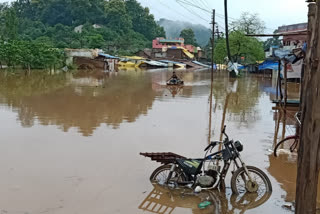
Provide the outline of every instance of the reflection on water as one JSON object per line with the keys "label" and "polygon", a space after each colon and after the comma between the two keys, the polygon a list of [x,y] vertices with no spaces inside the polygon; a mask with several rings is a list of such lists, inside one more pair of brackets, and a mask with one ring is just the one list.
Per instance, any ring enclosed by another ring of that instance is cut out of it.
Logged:
{"label": "reflection on water", "polygon": [[[93,214],[108,213],[152,213],[151,211],[145,212],[141,202],[149,200],[153,193],[160,195],[159,203],[172,208],[172,213],[211,213],[216,209],[216,213],[283,213],[283,201],[292,201],[294,197],[295,176],[294,163],[281,158],[276,159],[269,155],[274,142],[282,137],[282,122],[279,123],[278,134],[274,135],[277,115],[272,110],[273,105],[271,101],[275,98],[275,80],[247,75],[237,79],[229,78],[226,72],[214,72],[212,112],[212,128],[208,130],[210,94],[210,72],[206,70],[200,71],[176,71],[185,81],[184,87],[167,87],[166,83],[173,71],[156,69],[147,71],[137,70],[126,70],[118,72],[87,71],[50,74],[45,72],[19,73],[0,72],[0,117],[4,122],[0,123],[1,140],[0,147],[1,191],[0,202],[8,213],[51,213],[89,213]],[[212,140],[219,140],[222,124],[228,125],[228,134],[234,138],[242,141],[244,145],[243,157],[245,162],[258,167],[268,173],[274,190],[269,200],[256,207],[238,207],[237,204],[254,200],[250,197],[238,200],[226,195],[215,192],[201,196],[182,196],[162,192],[150,185],[148,177],[158,165],[139,157],[138,152],[163,152],[168,151],[190,157],[202,157],[209,135]],[[207,197],[215,204],[221,204],[201,211],[196,206]],[[289,96],[297,96],[296,92],[289,92]],[[294,84],[292,91],[297,90]],[[287,128],[290,121],[286,120]]]}
{"label": "reflection on water", "polygon": [[150,109],[157,93],[152,90],[152,85],[150,79],[142,73],[114,73],[113,74],[100,72],[90,73],[81,72],[74,75],[70,74],[61,74],[49,76],[44,74],[31,74],[30,76],[20,75],[8,75],[0,73],[1,86],[0,87],[0,94],[2,105],[7,105],[18,112],[18,117],[23,127],[29,127],[33,125],[35,120],[44,125],[56,125],[65,131],[72,127],[77,127],[82,134],[86,136],[91,135],[96,127],[98,127],[103,123],[110,125],[114,128],[118,128],[122,121],[133,122],[142,114],[147,114],[148,109]]}
{"label": "reflection on water", "polygon": [[[258,198],[257,194],[251,193],[252,194],[247,193],[239,199],[236,195],[231,195],[231,197],[224,193],[217,190],[209,191],[204,191],[198,194],[195,194],[191,191],[186,189],[180,190],[169,190],[162,187],[158,185],[154,185],[154,188],[147,196],[139,206],[139,209],[149,213],[162,214],[167,214],[180,213],[177,209],[192,209],[192,214],[196,214],[211,213],[217,214],[224,213],[222,214],[244,213],[249,210],[261,205],[269,199],[270,194],[268,194],[258,200],[256,199]],[[204,201],[208,201],[212,204],[202,210],[197,206]]]}
{"label": "reflection on water", "polygon": [[[124,71],[116,73],[97,71],[84,71],[73,74],[61,74],[49,75],[43,72],[27,74],[16,74],[0,73],[0,101],[2,105],[9,106],[18,112],[18,117],[23,127],[32,127],[36,119],[43,125],[56,125],[66,132],[72,127],[76,127],[85,136],[92,135],[93,131],[103,123],[110,125],[114,128],[118,128],[122,122],[133,122],[141,115],[146,115],[148,110],[152,108],[153,103],[156,97],[173,96],[191,97],[194,93],[198,96],[207,95],[210,75],[208,72],[197,73],[191,72],[180,72],[186,82],[185,86],[178,87],[174,86],[165,86],[166,81],[170,75],[170,71],[164,72],[157,70],[150,74],[140,70],[136,72],[128,72]],[[213,85],[213,95],[216,100],[215,108],[223,106],[226,98],[225,93],[230,93],[228,105],[229,120],[238,121],[240,125],[248,125],[258,119],[259,115],[256,105],[261,94],[259,80],[254,78],[244,79],[233,79],[223,78],[225,73],[216,74]]]}
{"label": "reflection on water", "polygon": [[[289,141],[289,143],[281,146],[278,150],[278,157],[274,157],[273,153],[269,155],[269,161],[270,165],[268,168],[268,170],[273,177],[280,183],[282,187],[286,192],[285,198],[287,202],[294,202],[296,193],[297,162],[298,155],[296,150],[292,152],[289,151],[291,144],[295,141]],[[285,113],[280,107],[275,109],[273,118],[275,123],[274,142],[274,146],[286,137],[298,134],[297,133],[298,124],[294,116],[298,112],[299,108],[297,107],[288,107]],[[293,85],[291,85],[291,91],[296,91],[295,98],[298,96],[298,89]],[[317,198],[318,208],[320,205],[320,195],[318,195]],[[318,192],[320,192],[320,182],[318,182]]]}

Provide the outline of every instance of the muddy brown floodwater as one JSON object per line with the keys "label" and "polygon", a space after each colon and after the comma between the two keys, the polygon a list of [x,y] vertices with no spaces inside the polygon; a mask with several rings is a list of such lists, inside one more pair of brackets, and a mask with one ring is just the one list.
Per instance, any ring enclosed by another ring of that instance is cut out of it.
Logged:
{"label": "muddy brown floodwater", "polygon": [[[191,157],[203,157],[203,149],[207,146],[209,115],[210,71],[201,71],[178,71],[185,81],[185,86],[180,88],[166,88],[165,83],[172,71],[162,70],[137,71],[133,70],[114,73],[95,71],[49,74],[43,71],[35,71],[30,74],[18,73],[0,72],[0,202],[0,213],[13,214],[67,214],[164,213],[168,214],[209,213],[291,213],[282,204],[294,201],[296,169],[295,155],[282,155],[277,159],[271,155],[274,139],[279,140],[283,134],[283,123],[279,123],[279,134],[275,137],[278,113],[271,109],[274,105],[271,100],[275,97],[275,79],[247,75],[237,79],[230,79],[225,72],[214,73],[212,127],[212,140],[219,140],[221,123],[224,116],[227,131],[232,138],[241,140],[244,145],[243,158],[247,164],[257,166],[267,173],[273,185],[273,194],[264,204],[246,207],[237,206],[230,198],[230,183],[228,179],[226,193],[212,192],[204,192],[196,196],[174,191],[172,192],[153,186],[149,181],[150,174],[159,165],[139,155],[139,152],[164,152],[168,151]],[[208,199],[213,200],[213,205],[201,211],[197,206],[200,202]],[[296,84],[292,84],[289,96],[298,97],[299,93]],[[292,124],[287,122],[284,131],[293,129]],[[229,104],[224,112],[227,96]]]}

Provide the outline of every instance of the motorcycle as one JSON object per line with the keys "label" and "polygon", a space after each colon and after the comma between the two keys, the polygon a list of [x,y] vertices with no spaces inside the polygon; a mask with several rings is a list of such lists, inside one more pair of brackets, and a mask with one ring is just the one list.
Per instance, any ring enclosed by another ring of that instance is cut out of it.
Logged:
{"label": "motorcycle", "polygon": [[[263,171],[256,167],[252,166],[247,166],[242,159],[240,154],[243,150],[242,142],[230,140],[226,132],[226,127],[225,125],[222,131],[225,137],[224,141],[213,141],[203,150],[206,152],[204,158],[192,159],[188,158],[172,153],[140,153],[141,156],[149,157],[153,160],[162,163],[163,165],[154,170],[150,177],[150,182],[173,188],[184,186],[186,187],[193,188],[196,192],[200,192],[201,190],[218,188],[225,189],[225,179],[232,163],[234,163],[236,170],[232,171],[231,184],[233,194],[258,193],[264,195],[272,192],[272,185],[267,175]],[[212,151],[217,145],[222,145],[222,150],[212,153]],[[222,161],[223,163],[223,167],[220,166]]]}

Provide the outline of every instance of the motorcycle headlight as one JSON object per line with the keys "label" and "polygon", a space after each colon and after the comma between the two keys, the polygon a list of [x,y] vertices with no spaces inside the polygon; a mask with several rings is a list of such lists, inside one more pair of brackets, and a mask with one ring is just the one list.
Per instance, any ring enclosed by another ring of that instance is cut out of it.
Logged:
{"label": "motorcycle headlight", "polygon": [[239,141],[237,141],[234,143],[236,148],[239,152],[242,152],[243,150],[243,146],[241,142]]}

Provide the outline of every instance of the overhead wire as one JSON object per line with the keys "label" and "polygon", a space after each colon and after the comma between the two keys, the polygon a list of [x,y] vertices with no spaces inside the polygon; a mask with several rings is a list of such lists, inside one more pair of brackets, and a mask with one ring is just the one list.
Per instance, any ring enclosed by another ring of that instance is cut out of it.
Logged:
{"label": "overhead wire", "polygon": [[205,0],[199,0],[203,3],[204,7],[209,8],[210,8],[210,7],[209,3]]}
{"label": "overhead wire", "polygon": [[[198,9],[209,14],[212,14],[212,11],[206,9],[199,6],[200,5],[195,5],[195,4],[187,0],[176,0],[177,3],[181,2],[180,3],[188,5]],[[225,19],[224,15],[220,14],[221,13],[216,13],[216,17],[217,17],[224,20]],[[232,17],[228,16],[229,19],[232,20],[238,20]],[[231,23],[231,21],[228,21],[228,23]]]}
{"label": "overhead wire", "polygon": [[188,11],[193,15],[196,16],[201,19],[207,22],[211,21],[204,18],[197,13],[192,10],[184,5],[183,3],[185,3],[181,0],[176,0],[176,2]]}
{"label": "overhead wire", "polygon": [[[208,22],[211,20],[211,16],[210,19],[208,17],[204,18],[204,17],[187,6],[190,6],[195,8],[201,11],[202,12],[209,14],[212,14],[212,11],[209,10],[202,7],[202,6],[206,6],[206,4],[208,5],[206,0],[198,0],[194,1],[186,0],[176,0],[176,2],[190,13],[195,16],[199,18],[204,21]],[[216,12],[216,17],[222,21],[226,20],[225,19],[225,16],[222,14]],[[238,19],[228,16],[228,24],[231,24],[232,22],[237,20]],[[161,4],[168,8],[168,9],[173,10],[173,9],[171,8],[167,5],[160,1],[159,0],[160,4]],[[185,18],[185,15],[184,15],[180,13],[176,10],[174,10],[174,11]],[[220,28],[223,29],[224,29],[222,24],[220,24]],[[270,30],[275,30],[270,28],[265,28],[265,29]],[[195,4],[195,2],[197,2],[200,4]]]}
{"label": "overhead wire", "polygon": [[182,17],[185,18],[185,15],[181,13],[177,10],[175,10],[170,7],[164,3],[160,0],[158,0],[159,3],[170,10],[178,14]]}
{"label": "overhead wire", "polygon": [[203,8],[197,5],[193,4],[194,3],[187,1],[189,0],[176,0],[176,2],[178,2],[189,5],[190,6],[192,6],[208,13],[212,14],[213,13],[209,10]]}

